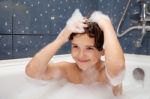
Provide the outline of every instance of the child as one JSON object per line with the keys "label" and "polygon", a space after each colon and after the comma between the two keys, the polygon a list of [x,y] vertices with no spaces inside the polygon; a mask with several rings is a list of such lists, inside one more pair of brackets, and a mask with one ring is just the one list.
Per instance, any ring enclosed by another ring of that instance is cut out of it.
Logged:
{"label": "child", "polygon": [[[121,47],[119,43],[113,27],[111,22],[108,16],[105,15],[98,11],[94,12],[89,19],[83,17],[79,11],[78,8],[73,14],[71,18],[68,20],[66,25],[64,28],[55,40],[49,44],[36,54],[28,64],[26,68],[26,74],[32,78],[48,80],[57,77],[62,77],[73,83],[85,83],[98,82],[102,84],[111,84],[113,93],[114,95],[118,95],[122,94],[122,81],[124,73],[125,68],[125,64],[124,55]],[[48,63],[51,59],[60,48],[68,41],[72,42],[71,43],[71,54],[73,58],[75,61],[75,63],[64,62],[52,63]],[[105,57],[105,61],[101,61],[101,57],[103,54]],[[92,72],[92,74],[90,73],[88,72]],[[104,42],[104,47],[103,45]]]}

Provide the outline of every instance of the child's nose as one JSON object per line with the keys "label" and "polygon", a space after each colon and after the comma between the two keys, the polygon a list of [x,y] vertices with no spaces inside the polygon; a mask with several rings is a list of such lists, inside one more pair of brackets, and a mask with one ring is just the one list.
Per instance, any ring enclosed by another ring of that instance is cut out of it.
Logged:
{"label": "child's nose", "polygon": [[78,57],[81,58],[85,58],[85,54],[83,50],[82,50],[80,51],[79,52]]}

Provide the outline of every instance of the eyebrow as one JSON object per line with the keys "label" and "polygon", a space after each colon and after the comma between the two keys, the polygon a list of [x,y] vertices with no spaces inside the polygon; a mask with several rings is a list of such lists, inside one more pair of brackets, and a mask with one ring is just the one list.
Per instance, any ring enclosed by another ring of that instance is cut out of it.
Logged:
{"label": "eyebrow", "polygon": [[[86,47],[94,47],[95,49],[95,46],[93,45],[86,45]],[[79,44],[71,43],[73,45],[77,45]]]}

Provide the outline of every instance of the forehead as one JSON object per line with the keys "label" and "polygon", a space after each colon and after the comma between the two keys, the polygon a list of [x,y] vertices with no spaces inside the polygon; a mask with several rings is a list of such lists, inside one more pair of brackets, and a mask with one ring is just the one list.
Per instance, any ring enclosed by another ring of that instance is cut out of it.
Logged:
{"label": "forehead", "polygon": [[75,44],[83,44],[90,45],[94,45],[94,38],[89,37],[87,34],[76,34],[78,35],[74,36],[73,40],[71,42]]}

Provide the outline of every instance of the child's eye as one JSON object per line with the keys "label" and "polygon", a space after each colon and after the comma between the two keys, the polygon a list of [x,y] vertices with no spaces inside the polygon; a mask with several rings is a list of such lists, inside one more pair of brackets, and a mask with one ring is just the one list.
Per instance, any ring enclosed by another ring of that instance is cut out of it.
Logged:
{"label": "child's eye", "polygon": [[74,45],[73,44],[72,48],[78,48],[78,46]]}
{"label": "child's eye", "polygon": [[94,48],[90,47],[86,48],[89,50],[94,50]]}

